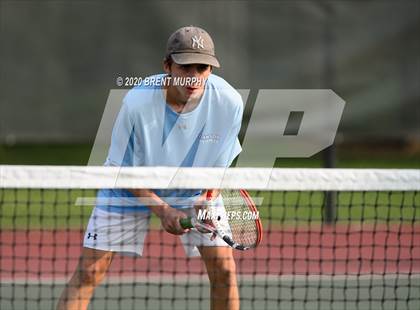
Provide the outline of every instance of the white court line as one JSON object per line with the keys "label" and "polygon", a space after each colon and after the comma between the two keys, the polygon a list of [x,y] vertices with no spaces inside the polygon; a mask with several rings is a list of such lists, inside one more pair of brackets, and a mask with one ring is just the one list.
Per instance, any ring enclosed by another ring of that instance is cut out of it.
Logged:
{"label": "white court line", "polygon": [[[283,275],[279,276],[273,275],[238,275],[238,282],[280,282],[303,281],[317,282],[324,281],[376,281],[383,280],[387,281],[396,280],[420,280],[420,274],[389,274],[385,275],[375,274],[371,275],[307,275]],[[203,282],[208,283],[207,275],[179,275],[174,277],[169,275],[156,276],[152,276],[126,276],[122,277],[116,276],[111,276],[104,280],[102,284],[119,284],[142,283],[152,283],[150,284],[161,283],[162,285],[171,284],[200,283]],[[67,283],[68,279],[63,277],[57,277],[55,278],[30,278],[6,279],[2,278],[0,281],[0,285],[8,285],[12,284],[23,285],[50,285],[54,284],[59,285]]]}

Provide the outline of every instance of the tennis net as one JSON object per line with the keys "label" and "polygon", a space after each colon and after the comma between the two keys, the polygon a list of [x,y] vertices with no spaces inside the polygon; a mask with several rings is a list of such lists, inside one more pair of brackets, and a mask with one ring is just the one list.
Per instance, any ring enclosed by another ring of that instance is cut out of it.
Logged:
{"label": "tennis net", "polygon": [[[211,168],[138,168],[55,166],[0,166],[0,309],[50,309],[55,307],[65,284],[74,272],[81,252],[85,229],[94,205],[98,203],[97,190],[107,188],[191,189],[216,188],[246,189],[255,201],[263,224],[263,239],[258,248],[246,251],[235,251],[241,309],[420,309],[420,170],[356,169],[274,169],[240,168],[223,169]],[[187,258],[178,237],[164,232],[158,219],[152,217],[144,245],[142,258],[116,254],[105,279],[96,290],[89,309],[208,309],[210,304],[209,283],[204,265],[199,258]],[[326,223],[325,197],[327,192],[334,193],[333,222]]]}

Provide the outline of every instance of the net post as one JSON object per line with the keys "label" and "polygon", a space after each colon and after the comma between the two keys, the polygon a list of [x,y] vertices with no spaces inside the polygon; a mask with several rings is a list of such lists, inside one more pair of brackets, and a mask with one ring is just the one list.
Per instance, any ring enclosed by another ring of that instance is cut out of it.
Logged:
{"label": "net post", "polygon": [[[333,25],[335,16],[334,6],[329,3],[325,3],[323,6],[325,14],[325,19],[323,36],[324,54],[324,82],[325,88],[333,89],[335,82],[335,43],[336,45],[333,29],[334,29]],[[330,191],[324,192],[323,222],[329,225],[333,225],[336,220],[336,192]],[[334,168],[336,156],[334,143],[323,151],[323,160],[325,168]]]}
{"label": "net post", "polygon": [[325,196],[323,220],[324,223],[330,225],[334,225],[336,221],[336,192],[330,191],[326,192],[325,191]]}
{"label": "net post", "polygon": [[[323,219],[324,224],[332,225],[335,224],[337,215],[336,204],[336,197],[337,193],[334,191],[325,191],[324,194]],[[335,168],[335,145],[333,144],[324,151],[324,168]]]}

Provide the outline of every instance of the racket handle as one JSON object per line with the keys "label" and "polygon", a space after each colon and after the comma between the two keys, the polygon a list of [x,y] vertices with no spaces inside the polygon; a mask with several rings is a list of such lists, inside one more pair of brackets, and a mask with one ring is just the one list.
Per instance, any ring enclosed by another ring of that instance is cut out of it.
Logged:
{"label": "racket handle", "polygon": [[180,219],[180,224],[182,228],[186,229],[190,228],[194,228],[194,226],[193,225],[190,217],[186,218]]}

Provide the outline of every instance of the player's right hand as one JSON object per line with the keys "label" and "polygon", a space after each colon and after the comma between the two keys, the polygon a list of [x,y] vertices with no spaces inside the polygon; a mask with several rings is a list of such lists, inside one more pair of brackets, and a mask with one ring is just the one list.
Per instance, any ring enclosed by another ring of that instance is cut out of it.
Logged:
{"label": "player's right hand", "polygon": [[175,235],[181,235],[189,231],[189,229],[185,229],[181,227],[180,223],[180,219],[185,218],[188,216],[183,212],[169,206],[166,206],[164,210],[158,214],[159,217],[161,221],[162,227],[168,232]]}

